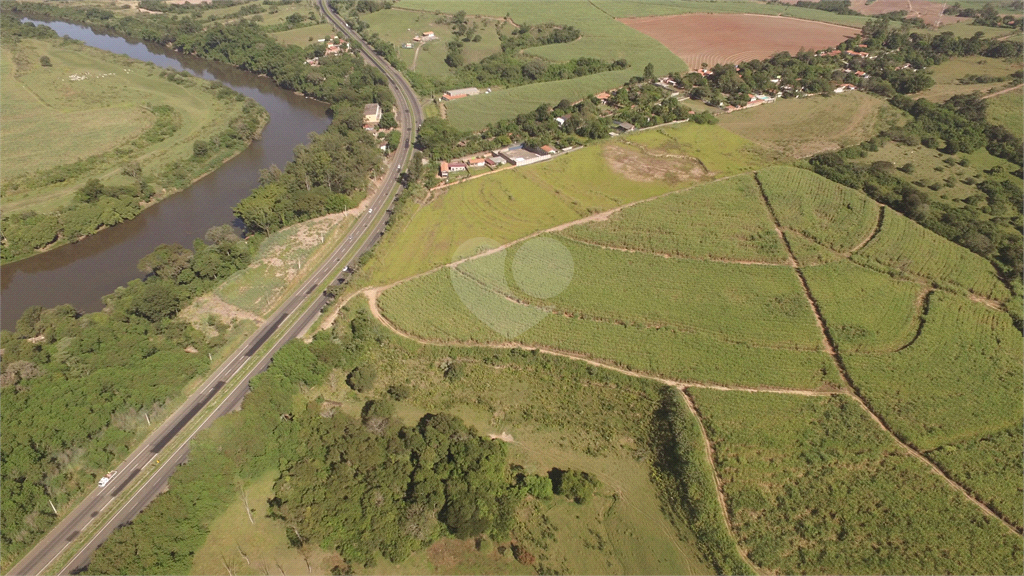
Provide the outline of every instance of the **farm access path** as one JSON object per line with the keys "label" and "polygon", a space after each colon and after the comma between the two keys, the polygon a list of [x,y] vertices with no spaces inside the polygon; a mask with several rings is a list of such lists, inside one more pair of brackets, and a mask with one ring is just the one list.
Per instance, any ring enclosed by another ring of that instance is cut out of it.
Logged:
{"label": "farm access path", "polygon": [[[936,465],[920,452],[899,438],[885,422],[871,410],[850,378],[841,357],[835,348],[832,337],[772,208],[758,182],[761,200],[787,252],[787,265],[794,268],[821,332],[824,346],[837,368],[845,385],[842,389],[797,390],[787,389],[735,387],[695,381],[681,381],[632,370],[572,352],[536,346],[527,346],[512,342],[494,343],[458,343],[427,340],[403,330],[386,318],[379,308],[378,297],[384,291],[398,285],[436,272],[445,268],[452,269],[466,262],[488,256],[535,237],[587,223],[607,220],[610,216],[627,208],[678,193],[678,190],[625,204],[606,211],[537,231],[489,250],[380,286],[365,287],[354,292],[340,302],[338,308],[362,293],[367,298],[372,315],[395,334],[423,345],[434,346],[462,345],[469,347],[501,349],[521,349],[581,361],[593,366],[608,369],[625,375],[653,380],[681,391],[692,414],[697,418],[702,434],[706,452],[715,477],[720,508],[731,533],[734,529],[728,515],[722,483],[714,459],[714,451],[699,413],[687,390],[691,388],[700,388],[734,392],[780,394],[814,397],[847,395],[908,455],[924,463],[928,469],[974,504],[985,514],[997,520],[1015,534],[1020,535],[1021,531],[948,476]],[[869,234],[845,257],[862,248],[875,238],[881,227],[882,214]],[[739,553],[749,562],[749,558],[733,534]],[[731,261],[736,264],[765,265],[759,262]]]}

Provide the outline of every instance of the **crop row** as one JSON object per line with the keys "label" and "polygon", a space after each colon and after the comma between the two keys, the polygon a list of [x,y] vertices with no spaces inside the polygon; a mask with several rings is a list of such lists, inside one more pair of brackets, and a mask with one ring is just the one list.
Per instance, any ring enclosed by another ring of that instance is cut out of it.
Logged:
{"label": "crop row", "polygon": [[560,232],[563,236],[591,243],[645,252],[693,258],[725,259],[777,263],[786,262],[786,252],[760,199],[756,183],[751,175],[740,175],[730,179],[713,182],[624,209],[605,220],[572,227]]}
{"label": "crop row", "polygon": [[841,352],[877,352],[894,350],[911,341],[919,324],[917,299],[925,289],[911,282],[895,280],[888,276],[857,265],[846,259],[837,262],[805,269],[804,275],[832,336]]}
{"label": "crop row", "polygon": [[698,389],[689,390],[706,425],[735,532],[753,562],[773,573],[1018,573],[1022,560],[1022,540],[985,515],[916,459],[904,453],[853,401],[843,395],[810,398],[787,395],[749,394]]}
{"label": "crop row", "polygon": [[458,272],[445,270],[409,281],[385,291],[380,297],[380,307],[385,316],[399,328],[426,339],[445,342],[490,343],[516,342],[528,346],[542,346],[593,357],[633,370],[685,381],[690,380],[729,385],[811,389],[838,384],[838,377],[829,357],[824,351],[765,348],[723,341],[698,332],[684,331],[669,327],[653,328],[638,324],[570,317],[538,307],[515,303]]}
{"label": "crop row", "polygon": [[810,171],[789,167],[776,166],[757,172],[757,178],[781,226],[791,229],[837,252],[846,252],[855,247],[867,237],[876,226],[880,208],[865,195],[835,183]]}
{"label": "crop row", "polygon": [[[650,254],[622,252],[549,237],[530,240],[509,250],[509,257],[503,252],[467,262],[459,266],[460,270],[489,287],[521,301],[540,307],[548,307],[576,318],[595,318],[632,325],[659,326],[703,333],[720,339],[757,346],[808,349],[821,349],[821,337],[794,270],[784,266],[760,266],[666,258]],[[511,273],[505,273],[504,265],[511,268]]]}
{"label": "crop row", "polygon": [[924,277],[935,283],[952,285],[979,295],[1004,301],[1010,298],[1009,291],[996,275],[993,266],[984,258],[930,231],[886,207],[882,227],[876,236],[857,253],[856,258],[864,258],[896,270]]}

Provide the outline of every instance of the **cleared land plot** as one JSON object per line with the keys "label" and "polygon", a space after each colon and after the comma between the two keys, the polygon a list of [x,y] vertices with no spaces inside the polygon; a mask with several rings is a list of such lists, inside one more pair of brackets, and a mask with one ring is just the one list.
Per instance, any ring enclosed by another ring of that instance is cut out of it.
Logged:
{"label": "cleared land plot", "polygon": [[756,14],[776,16],[786,16],[807,20],[825,22],[860,28],[869,18],[863,16],[851,15],[841,15],[830,12],[809,8],[803,8],[785,4],[770,4],[738,0],[737,1],[709,3],[705,0],[660,0],[656,2],[637,2],[630,0],[605,0],[599,3],[604,11],[616,18],[631,18],[680,14]]}
{"label": "cleared land plot", "polygon": [[1018,89],[986,100],[988,105],[987,116],[990,122],[1001,125],[1019,136],[1024,135],[1024,90]]}
{"label": "cleared land plot", "polygon": [[466,262],[457,267],[460,272],[497,293],[506,295],[519,302],[575,318],[700,333],[726,342],[799,350],[821,350],[821,338],[811,310],[800,292],[800,284],[794,271],[786,266],[759,266],[665,258],[655,255],[610,250],[543,235],[498,253]]}
{"label": "cleared land plot", "polygon": [[810,267],[803,271],[811,292],[818,304],[823,317],[840,352],[882,352],[893,351],[912,342],[918,328],[921,303],[926,288],[910,282],[895,280],[887,275],[864,268],[845,259],[828,265]]}
{"label": "cleared land plot", "polygon": [[289,227],[273,234],[262,242],[252,262],[246,269],[238,271],[214,289],[213,295],[224,303],[248,313],[262,317],[269,313],[277,303],[280,297],[310,262],[323,257],[325,247],[330,247],[332,238],[345,234],[353,218],[344,214],[331,214]]}
{"label": "cleared land plot", "polygon": [[986,83],[970,83],[964,84],[959,81],[969,75],[977,75],[997,77],[1007,77],[1014,72],[1022,69],[1021,62],[1008,59],[989,58],[982,56],[968,56],[966,57],[954,57],[943,63],[927,69],[935,82],[934,86],[915,95],[915,99],[922,97],[935,102],[944,102],[954,95],[976,92],[986,93],[1008,87],[1008,80]]}
{"label": "cleared land plot", "polygon": [[795,54],[802,49],[820,49],[834,46],[859,33],[858,29],[831,24],[783,17],[748,14],[685,14],[680,15],[622,19],[625,24],[659,41],[694,70],[703,64],[734,63],[756,59],[763,59],[783,51]]}
{"label": "cleared land plot", "polygon": [[720,115],[721,126],[791,158],[801,158],[825,151],[831,151],[868,140],[879,132],[895,123],[899,114],[882,99],[858,92],[849,92],[832,96],[794,99],[779,99],[772,103]]}
{"label": "cleared land plot", "polygon": [[991,263],[984,258],[924,228],[915,222],[886,207],[881,229],[865,246],[853,256],[856,261],[875,266],[880,265],[895,272],[903,272],[918,276],[955,290],[966,290],[981,296],[1006,302],[1010,297],[1010,292],[997,276]]}
{"label": "cleared land plot", "polygon": [[771,167],[757,173],[757,178],[772,209],[781,226],[788,228],[832,250],[839,252],[849,251],[868,238],[877,225],[880,207],[863,194],[833,182],[810,171],[788,167]]}
{"label": "cleared land plot", "polygon": [[786,252],[764,208],[756,183],[750,174],[735,177],[695,187],[685,191],[633,206],[611,215],[608,219],[566,228],[559,235],[589,243],[635,251],[699,259],[718,259],[775,263],[786,263]]}
{"label": "cleared land plot", "polygon": [[[386,284],[450,262],[456,249],[466,241],[482,237],[505,243],[538,231],[586,217],[591,214],[702,182],[711,176],[690,176],[695,159],[716,177],[743,171],[764,162],[765,155],[752,143],[717,127],[694,125],[688,123],[602,142],[539,164],[517,168],[447,188],[440,196],[395,224],[394,229],[377,249],[369,278],[375,284]],[[613,158],[626,158],[630,165],[616,167],[605,154],[606,147],[614,148]],[[638,167],[649,174],[635,176]],[[663,175],[651,181],[651,173]]]}
{"label": "cleared land plot", "polygon": [[921,18],[927,25],[932,26],[972,20],[971,18],[962,18],[941,14],[946,5],[944,2],[938,2],[927,0],[901,0],[897,1],[889,0],[852,0],[850,8],[864,15],[873,16],[899,10],[907,11],[907,18]]}
{"label": "cleared land plot", "polygon": [[319,24],[270,34],[280,42],[284,44],[291,44],[301,46],[306,46],[320,39],[325,39],[338,33],[332,24]]}
{"label": "cleared land plot", "polygon": [[815,389],[839,384],[831,359],[822,351],[796,351],[789,347],[759,347],[726,341],[703,333],[637,323],[619,322],[569,316],[543,308],[517,303],[473,280],[461,280],[446,269],[398,285],[387,290],[379,298],[380,309],[386,318],[399,328],[421,338],[437,342],[498,344],[514,342],[528,346],[541,346],[596,359],[636,371],[683,381],[698,381],[723,385]]}
{"label": "cleared land plot", "polygon": [[692,389],[691,394],[708,429],[734,529],[753,562],[773,572],[853,574],[864,573],[1008,573],[1018,571],[1022,560],[1021,539],[987,516],[917,460],[907,455],[851,400],[842,396],[823,398],[750,394]]}
{"label": "cleared land plot", "polygon": [[[159,77],[160,67],[74,43],[51,40],[22,39],[13,49],[6,45],[0,56],[0,96],[3,100],[3,122],[0,131],[0,152],[3,156],[3,204],[9,213],[31,210],[42,213],[63,207],[88,178],[98,178],[103,184],[126,184],[132,181],[120,174],[123,165],[138,159],[146,176],[158,175],[169,163],[191,157],[193,140],[222,132],[241,112],[244,102],[219,98],[209,82],[191,77],[180,84]],[[178,129],[157,144],[137,138],[157,121],[152,108],[159,105],[171,105]],[[65,181],[48,184],[33,182],[37,174],[94,158],[91,168],[73,171]],[[40,56],[49,56],[53,66],[42,67]]]}
{"label": "cleared land plot", "polygon": [[946,445],[989,436],[1021,423],[1024,397],[1021,386],[1024,376],[1020,360],[1024,351],[1020,334],[1013,326],[1009,315],[952,294],[937,291],[929,300],[929,308],[921,333],[908,347],[890,355],[844,354],[853,381],[876,413],[891,426],[895,433],[921,450],[927,451]]}

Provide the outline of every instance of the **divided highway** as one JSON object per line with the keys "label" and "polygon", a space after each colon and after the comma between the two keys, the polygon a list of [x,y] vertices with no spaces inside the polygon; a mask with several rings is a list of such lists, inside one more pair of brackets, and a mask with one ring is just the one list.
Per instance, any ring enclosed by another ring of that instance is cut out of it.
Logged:
{"label": "divided highway", "polygon": [[[266,368],[277,351],[290,340],[303,334],[314,321],[327,301],[322,289],[340,276],[344,267],[352,264],[375,244],[383,234],[391,206],[401,190],[398,179],[402,167],[412,160],[415,131],[423,119],[422,110],[411,87],[401,74],[377,54],[330,9],[326,0],[319,0],[321,12],[355,45],[361,47],[365,58],[385,75],[395,97],[402,137],[400,145],[376,194],[343,241],[316,271],[274,312],[269,320],[230,355],[177,410],[152,432],[116,469],[116,473],[106,486],[96,488],[7,573],[14,575],[51,573],[70,574],[87,566],[92,553],[117,527],[130,521],[159,494],[178,465],[185,461],[191,438],[215,419],[237,407],[248,390],[248,380]],[[72,546],[79,551],[62,566],[54,563]],[[116,498],[127,489],[134,494],[125,501]],[[88,542],[78,542],[79,535],[87,530]],[[170,445],[177,446],[170,454],[160,454]],[[198,427],[192,422],[201,414],[202,421]],[[232,387],[226,395],[220,393],[229,383]],[[141,474],[140,487],[132,485]],[[99,526],[91,526],[94,520],[103,523]],[[274,342],[268,349],[262,350],[268,342]]]}

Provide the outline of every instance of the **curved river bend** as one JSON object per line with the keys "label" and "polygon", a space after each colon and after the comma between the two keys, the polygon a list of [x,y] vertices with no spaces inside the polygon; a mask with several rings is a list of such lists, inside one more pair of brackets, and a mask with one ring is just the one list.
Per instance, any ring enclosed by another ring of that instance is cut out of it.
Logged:
{"label": "curved river bend", "polygon": [[102,307],[101,297],[143,274],[137,270],[137,261],[163,243],[178,243],[188,247],[211,227],[236,221],[230,209],[258,184],[259,170],[274,164],[282,166],[292,158],[294,145],[308,142],[308,133],[323,131],[329,124],[327,105],[281,89],[270,80],[227,65],[189,56],[158,46],[129,42],[122,38],[97,34],[88,28],[62,22],[34,22],[49,26],[62,36],[69,36],[94,47],[176,70],[184,70],[208,80],[217,80],[260,103],[269,113],[269,120],[260,139],[216,170],[188,187],[145,210],[134,219],[104,230],[79,242],[0,267],[0,328],[12,329],[25,309],[36,304],[49,308],[68,302],[83,312],[99,311]]}

